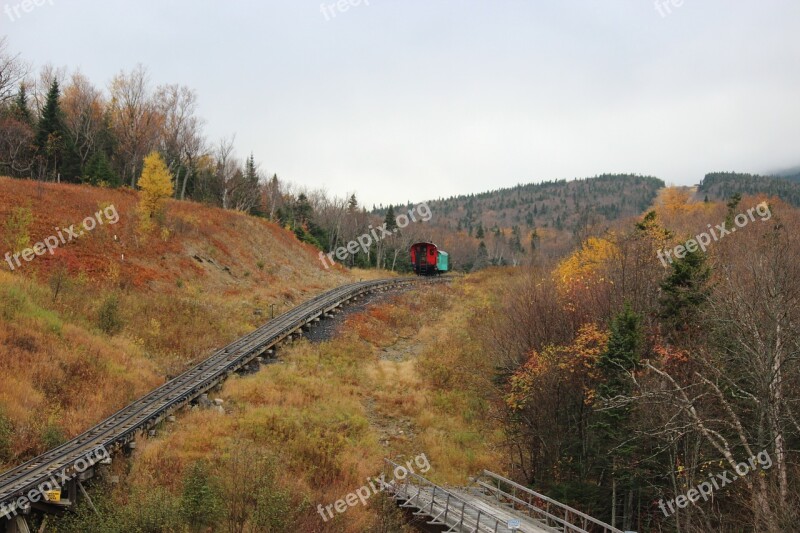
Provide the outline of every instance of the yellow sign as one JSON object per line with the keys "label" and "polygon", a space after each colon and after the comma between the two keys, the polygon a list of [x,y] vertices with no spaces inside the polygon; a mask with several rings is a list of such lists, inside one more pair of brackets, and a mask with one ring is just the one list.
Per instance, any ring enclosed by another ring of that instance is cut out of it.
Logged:
{"label": "yellow sign", "polygon": [[52,490],[50,491],[45,491],[44,494],[45,500],[49,502],[55,502],[57,503],[61,501],[61,490]]}

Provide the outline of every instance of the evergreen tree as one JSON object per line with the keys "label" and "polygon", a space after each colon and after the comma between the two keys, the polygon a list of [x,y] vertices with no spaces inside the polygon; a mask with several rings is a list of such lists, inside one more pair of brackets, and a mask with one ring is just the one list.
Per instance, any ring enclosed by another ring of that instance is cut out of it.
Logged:
{"label": "evergreen tree", "polygon": [[396,217],[394,209],[392,205],[390,205],[386,213],[384,221],[386,225],[386,229],[389,231],[393,231],[399,228],[398,227],[396,221]]}
{"label": "evergreen tree", "polygon": [[640,361],[641,350],[643,345],[642,320],[641,316],[631,309],[630,303],[626,303],[622,311],[612,320],[608,345],[599,362],[599,366],[604,376],[604,384],[601,389],[605,387],[608,393],[603,396],[607,397],[628,391],[630,385],[628,379],[623,377],[636,368]]}
{"label": "evergreen tree", "polygon": [[728,211],[726,218],[726,225],[729,227],[734,225],[734,219],[736,215],[736,211],[741,201],[742,197],[741,193],[735,193],[731,198],[727,204]]}
{"label": "evergreen tree", "polygon": [[296,225],[306,226],[311,219],[313,214],[313,208],[308,200],[307,196],[302,192],[298,197],[294,207],[294,219]]}
{"label": "evergreen tree", "polygon": [[42,111],[42,115],[38,123],[36,135],[34,141],[38,156],[43,160],[53,175],[59,171],[63,160],[66,138],[62,112],[59,101],[60,97],[60,89],[57,81],[53,81],[47,95],[45,106]]}
{"label": "evergreen tree", "polygon": [[[292,207],[291,213],[288,215],[289,219],[284,221],[292,230],[300,241],[304,242],[323,250],[322,242],[328,242],[329,237],[326,231],[320,226],[314,222],[314,212],[313,207],[304,193],[301,193],[297,198]],[[279,209],[279,217],[287,217]]]}
{"label": "evergreen tree", "polygon": [[519,226],[512,226],[512,237],[510,243],[511,248],[512,252],[524,253],[525,251],[521,243],[521,232]]}
{"label": "evergreen tree", "polygon": [[476,271],[480,270],[489,266],[489,256],[487,248],[484,242],[480,241],[476,259],[473,266],[472,271]]}
{"label": "evergreen tree", "polygon": [[[629,373],[634,371],[639,365],[642,353],[644,337],[642,327],[642,317],[626,302],[622,311],[612,320],[609,339],[606,349],[600,357],[598,365],[601,375],[601,383],[598,388],[598,393],[603,409],[597,412],[596,421],[594,425],[599,457],[603,458],[598,466],[611,474],[612,525],[616,525],[616,512],[620,494],[630,495],[637,490],[635,453],[637,448],[631,437],[630,418],[631,412],[630,405],[623,401],[620,405],[615,401],[622,397],[629,397],[632,387]],[[631,517],[627,516],[625,521],[630,521]]]}
{"label": "evergreen tree", "polygon": [[660,315],[673,330],[683,331],[696,318],[698,310],[707,299],[710,293],[709,281],[711,276],[711,270],[706,261],[706,254],[699,249],[691,252],[687,251],[684,257],[678,259],[671,264],[671,272],[661,286],[663,292],[660,302],[662,309]]}
{"label": "evergreen tree", "polygon": [[260,198],[249,210],[250,213],[256,216],[265,216],[262,210],[260,177],[257,166],[255,162],[254,156],[252,152],[245,162],[244,178],[245,184],[245,190],[251,191],[254,196]]}
{"label": "evergreen tree", "polygon": [[485,238],[485,231],[482,225],[482,223],[479,223],[475,234],[475,238],[480,239],[482,239],[481,240]]}
{"label": "evergreen tree", "polygon": [[355,214],[358,210],[359,205],[355,194],[352,194],[348,202],[348,213],[351,214]]}
{"label": "evergreen tree", "polygon": [[28,99],[26,85],[21,83],[17,96],[14,101],[11,108],[11,115],[17,120],[29,126],[33,126],[33,118],[28,105]]}
{"label": "evergreen tree", "polygon": [[257,186],[259,182],[259,177],[253,154],[251,153],[245,164],[245,178],[249,184]]}
{"label": "evergreen tree", "polygon": [[83,182],[93,185],[100,185],[113,187],[117,187],[121,185],[121,181],[119,177],[112,168],[109,158],[103,151],[99,151],[91,157],[87,163],[85,171],[82,178]]}
{"label": "evergreen tree", "polygon": [[742,197],[741,193],[735,193],[731,198],[727,204],[728,209],[731,213],[736,210],[741,201]]}

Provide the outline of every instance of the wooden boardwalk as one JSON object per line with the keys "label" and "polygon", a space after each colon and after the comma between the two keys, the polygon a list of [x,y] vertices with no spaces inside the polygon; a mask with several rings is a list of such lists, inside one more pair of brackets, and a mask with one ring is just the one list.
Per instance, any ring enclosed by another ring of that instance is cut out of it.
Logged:
{"label": "wooden boardwalk", "polygon": [[[410,474],[403,480],[396,479],[389,484],[392,497],[403,507],[413,509],[415,515],[426,517],[429,524],[442,526],[447,532],[489,533],[625,533],[620,530],[491,472],[485,471],[467,488],[447,488],[436,485],[416,474]],[[392,471],[399,466],[387,459],[386,465]]]}

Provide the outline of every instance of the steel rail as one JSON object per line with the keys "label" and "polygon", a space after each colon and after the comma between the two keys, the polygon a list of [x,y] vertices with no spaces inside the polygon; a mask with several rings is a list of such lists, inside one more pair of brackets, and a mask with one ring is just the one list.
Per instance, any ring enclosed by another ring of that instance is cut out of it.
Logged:
{"label": "steel rail", "polygon": [[363,294],[386,288],[413,283],[415,279],[400,278],[396,279],[362,282],[346,285],[312,298],[214,353],[208,358],[67,442],[0,475],[0,505],[10,504],[45,482],[52,476],[62,471],[69,472],[75,463],[90,451],[104,447],[110,452],[121,448],[133,440],[137,432],[151,429],[171,413],[195,400],[258,357],[321,316]]}

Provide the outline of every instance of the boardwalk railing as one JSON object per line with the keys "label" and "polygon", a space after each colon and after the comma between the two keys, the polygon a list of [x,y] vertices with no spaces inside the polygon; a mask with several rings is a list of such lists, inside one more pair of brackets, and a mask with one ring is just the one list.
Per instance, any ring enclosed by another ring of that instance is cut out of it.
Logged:
{"label": "boardwalk railing", "polygon": [[475,490],[487,495],[510,508],[542,521],[547,526],[561,529],[566,532],[587,533],[626,533],[621,530],[555,500],[489,471],[484,470],[481,476],[474,480]]}
{"label": "boardwalk railing", "polygon": [[[392,481],[389,485],[389,492],[403,507],[416,509],[415,515],[430,517],[429,524],[440,525],[450,528],[449,531],[464,531],[502,533],[510,532],[506,522],[495,516],[471,504],[451,491],[439,486],[416,474],[410,472],[404,479]],[[387,459],[384,463],[390,472],[403,467]]]}

